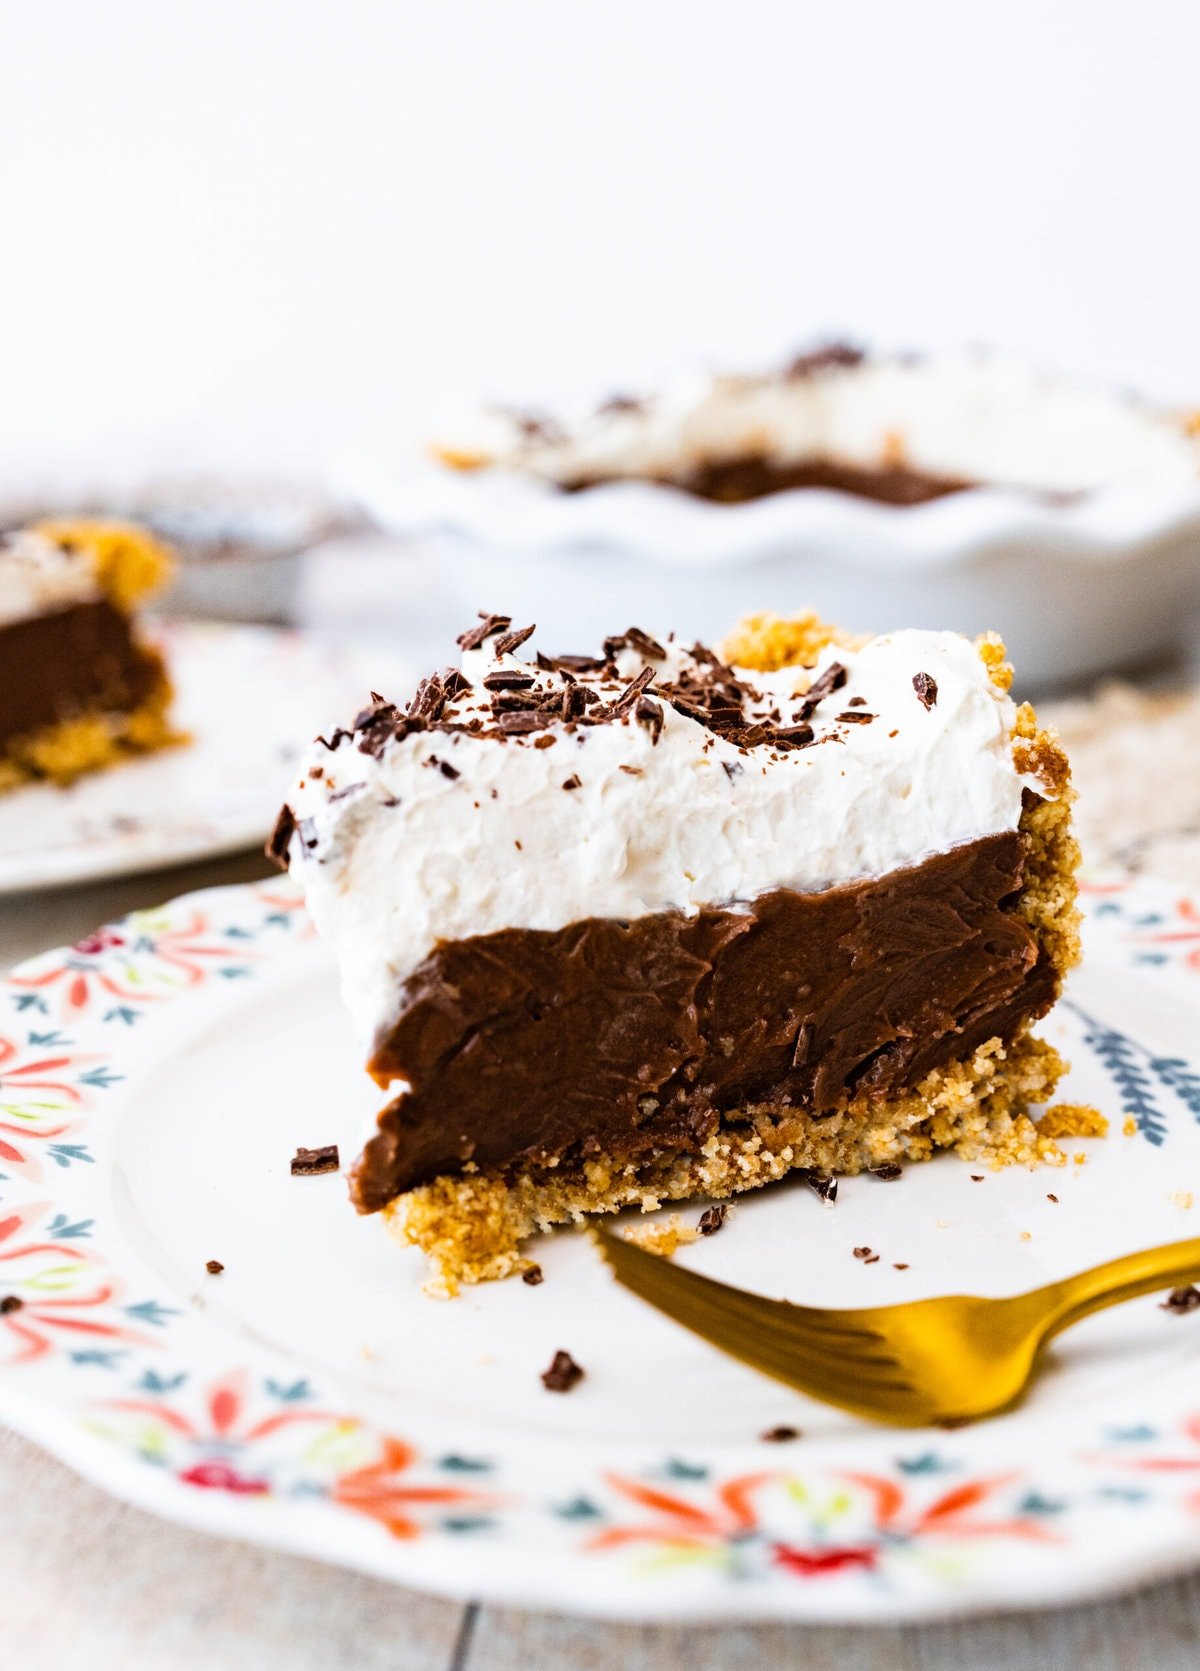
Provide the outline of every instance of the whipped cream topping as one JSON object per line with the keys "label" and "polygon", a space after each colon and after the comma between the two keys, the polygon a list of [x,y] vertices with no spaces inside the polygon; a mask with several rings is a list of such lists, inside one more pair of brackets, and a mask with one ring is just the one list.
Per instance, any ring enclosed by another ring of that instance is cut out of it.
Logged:
{"label": "whipped cream topping", "polygon": [[593,916],[630,918],[653,912],[736,906],[774,888],[816,890],[888,872],[965,842],[1017,827],[1025,787],[1046,791],[1013,765],[1014,704],[992,681],[973,644],[955,634],[905,631],[873,639],[857,650],[829,647],[814,666],[766,674],[725,668],[705,651],[631,632],[595,661],[524,659],[523,635],[503,633],[504,623],[462,655],[462,670],[425,683],[407,717],[380,703],[359,716],[354,730],[318,740],[288,800],[274,849],[303,883],[313,918],[340,962],[345,1000],[365,1045],[394,1020],[406,980],[438,943],[513,928],[553,930]]}
{"label": "whipped cream topping", "polygon": [[0,537],[0,627],[77,604],[97,601],[101,595],[89,556],[85,552],[64,550],[58,543],[32,529]]}
{"label": "whipped cream topping", "polygon": [[1057,493],[1074,493],[1139,482],[1200,483],[1200,429],[1193,415],[1159,410],[1119,392],[1075,382],[991,354],[963,353],[926,357],[863,358],[847,350],[832,350],[800,360],[791,371],[764,376],[690,376],[642,400],[615,400],[594,410],[543,418],[490,408],[434,442],[438,455],[463,467],[498,466],[560,485],[630,478],[682,481],[705,464],[762,456],[780,465],[822,460],[868,469],[904,467],[936,478]]}

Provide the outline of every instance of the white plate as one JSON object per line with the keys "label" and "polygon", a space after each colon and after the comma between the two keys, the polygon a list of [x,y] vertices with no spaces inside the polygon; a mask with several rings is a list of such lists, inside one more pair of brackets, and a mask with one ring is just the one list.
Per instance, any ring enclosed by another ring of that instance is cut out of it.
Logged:
{"label": "white plate", "polygon": [[[293,1149],[338,1140],[345,1160],[374,1101],[337,1001],[331,966],[288,882],[194,894],[22,967],[0,990],[0,1292],[25,1302],[0,1314],[0,1415],[113,1492],[176,1521],[326,1559],[447,1594],[613,1616],[687,1619],[891,1620],[1054,1603],[1099,1593],[1200,1561],[1200,1315],[1167,1314],[1151,1299],[1109,1312],[1068,1333],[1024,1409],[973,1429],[896,1433],[860,1425],[728,1361],[612,1286],[583,1238],[563,1233],[536,1245],[546,1282],[493,1284],[447,1304],[421,1295],[422,1261],[349,1209],[339,1177],[291,1178]],[[1200,1190],[1200,1076],[1194,1044],[1200,983],[1200,908],[1161,885],[1136,880],[1091,889],[1086,965],[1048,1029],[1077,1062],[1065,1094],[1095,1100],[1115,1118],[1108,1140],[1067,1144],[1087,1164],[983,1175],[948,1155],[892,1181],[848,1180],[831,1208],[796,1180],[737,1202],[722,1233],[678,1256],[745,1286],[825,1304],[871,1303],[951,1290],[1012,1292],[1130,1249],[1197,1233],[1184,1191]],[[538,1374],[565,1347],[588,1373],[567,1397],[544,1392]],[[783,1445],[758,1437],[781,1423],[804,1432]],[[884,1256],[869,1268],[851,1254],[864,1242]]]}
{"label": "white plate", "polygon": [[1141,662],[1191,641],[1199,605],[1200,486],[1124,486],[1057,501],[1003,488],[976,488],[916,506],[897,507],[838,492],[796,489],[734,506],[706,502],[669,486],[623,481],[571,495],[497,469],[468,476],[427,464],[362,462],[345,472],[346,483],[384,529],[411,538],[447,537],[441,568],[465,615],[484,607],[538,622],[543,643],[583,651],[633,620],[653,631],[667,621],[679,632],[718,642],[739,616],[770,605],[784,615],[809,609],[855,630],[890,631],[918,621],[930,628],[1003,634],[1026,687],[1059,685]]}
{"label": "white plate", "polygon": [[165,654],[177,694],[171,717],[191,742],[80,779],[68,789],[36,784],[0,797],[0,895],[102,878],[222,855],[262,843],[269,834],[298,756],[297,741],[347,718],[381,679],[402,687],[407,677],[395,659],[353,651],[300,632],[263,627],[184,622],[157,625],[152,635]]}

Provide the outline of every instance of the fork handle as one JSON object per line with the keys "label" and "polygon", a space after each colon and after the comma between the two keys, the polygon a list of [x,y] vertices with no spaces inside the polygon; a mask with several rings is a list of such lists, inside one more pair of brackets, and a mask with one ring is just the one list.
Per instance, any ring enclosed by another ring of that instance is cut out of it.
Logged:
{"label": "fork handle", "polygon": [[1134,1298],[1200,1282],[1200,1239],[1191,1239],[1145,1250],[1104,1263],[1057,1283],[1052,1284],[1040,1291],[1050,1313],[1045,1339],[1094,1313]]}

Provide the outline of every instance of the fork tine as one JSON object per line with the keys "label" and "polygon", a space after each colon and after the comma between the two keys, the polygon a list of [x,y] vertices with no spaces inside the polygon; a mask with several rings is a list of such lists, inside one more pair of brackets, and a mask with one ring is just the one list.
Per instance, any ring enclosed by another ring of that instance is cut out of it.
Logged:
{"label": "fork tine", "polygon": [[847,1381],[876,1401],[909,1390],[899,1361],[853,1347],[875,1346],[879,1337],[845,1335],[815,1339],[807,1327],[808,1309],[744,1292],[673,1264],[597,1226],[590,1232],[618,1281],[657,1309],[725,1351],[778,1378],[839,1403],[848,1394]]}

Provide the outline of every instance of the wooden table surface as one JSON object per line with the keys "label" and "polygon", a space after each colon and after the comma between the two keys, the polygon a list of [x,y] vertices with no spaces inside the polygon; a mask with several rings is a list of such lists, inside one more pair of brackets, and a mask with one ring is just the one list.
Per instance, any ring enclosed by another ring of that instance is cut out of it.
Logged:
{"label": "wooden table surface", "polygon": [[[776,1626],[703,1629],[615,1626],[445,1602],[335,1568],[195,1534],[114,1501],[17,1436],[0,1428],[0,1671],[400,1671],[606,1671],[641,1666],[706,1671],[799,1666],[814,1671],[1197,1671],[1200,1666],[1200,1574],[1123,1598],[1053,1613],[1008,1616],[921,1627],[841,1629]],[[1081,788],[1080,823],[1093,861],[1112,857],[1196,883],[1200,880],[1200,827],[1195,748],[1200,697],[1176,706],[1117,693],[1099,708],[1076,708],[1062,716]],[[260,858],[244,855],[227,861],[0,902],[0,972],[33,952],[78,939],[102,921],[189,889],[264,875]]]}

